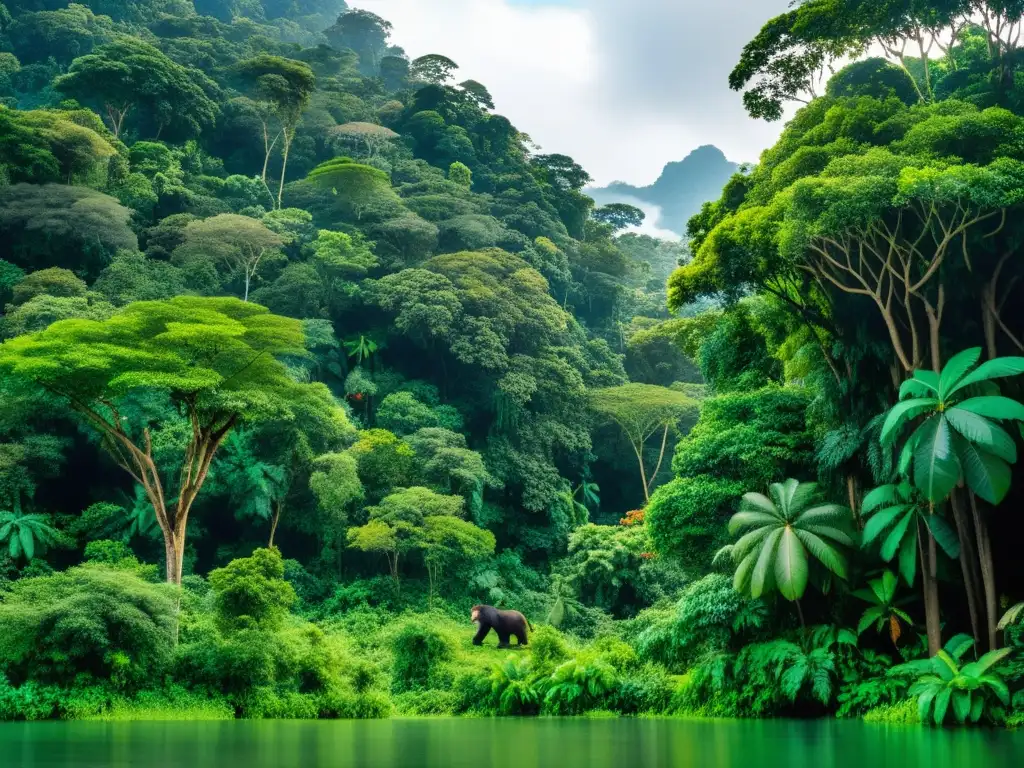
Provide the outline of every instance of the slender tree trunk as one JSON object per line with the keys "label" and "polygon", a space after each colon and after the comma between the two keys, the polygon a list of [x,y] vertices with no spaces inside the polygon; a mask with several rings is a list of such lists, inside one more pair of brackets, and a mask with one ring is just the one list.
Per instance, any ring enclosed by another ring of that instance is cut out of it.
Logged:
{"label": "slender tree trunk", "polygon": [[806,624],[804,618],[800,601],[799,599],[794,601],[796,606],[798,616],[801,628],[802,631],[806,628]]}
{"label": "slender tree trunk", "polygon": [[268,544],[268,548],[273,548],[275,536],[279,521],[283,505],[283,502],[275,502]]}
{"label": "slender tree trunk", "polygon": [[666,423],[664,428],[658,460],[656,466],[649,479],[645,481],[648,492],[652,489],[650,487],[655,483],[663,461],[667,441],[667,437],[671,423]]}
{"label": "slender tree trunk", "polygon": [[941,628],[937,582],[934,571],[935,543],[930,531],[918,521],[918,543],[921,562],[922,582],[929,655],[934,657],[941,648]]}
{"label": "slender tree trunk", "polygon": [[398,565],[399,555],[396,551],[395,553],[388,553],[387,555],[392,578],[396,588],[396,594],[400,592],[400,585],[398,571]]}
{"label": "slender tree trunk", "polygon": [[963,510],[962,489],[955,489],[950,500],[959,540],[960,548],[960,561],[968,604],[973,636],[980,639],[982,634],[979,610],[979,597],[977,564],[974,559],[974,543],[971,538],[970,523]]}
{"label": "slender tree trunk", "polygon": [[289,133],[288,129],[283,129],[283,158],[281,175],[277,200],[277,208],[282,209],[283,192],[283,188],[285,184],[286,171],[290,149],[290,145],[294,136],[294,131]]}
{"label": "slender tree trunk", "polygon": [[640,473],[646,505],[650,498],[647,478],[644,464],[643,453],[643,444],[642,442],[638,445],[634,444],[634,449],[638,459]]}
{"label": "slender tree trunk", "polygon": [[997,614],[998,610],[994,565],[991,547],[991,542],[987,524],[982,514],[974,494],[970,492],[969,496],[973,515],[978,545],[978,551],[985,598],[986,618],[986,625],[989,649],[994,651],[998,646]]}
{"label": "slender tree trunk", "polygon": [[857,530],[862,530],[863,526],[859,510],[859,504],[857,491],[856,476],[852,473],[848,473],[846,477],[846,481],[849,505]]}

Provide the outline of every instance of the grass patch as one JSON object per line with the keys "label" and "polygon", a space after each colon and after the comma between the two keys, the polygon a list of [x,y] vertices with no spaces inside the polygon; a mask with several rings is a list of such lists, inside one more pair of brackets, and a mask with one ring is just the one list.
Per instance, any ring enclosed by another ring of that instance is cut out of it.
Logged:
{"label": "grass patch", "polygon": [[103,721],[193,721],[230,720],[235,718],[234,710],[226,701],[212,699],[180,689],[173,689],[169,691],[157,691],[143,692],[130,699],[116,699],[105,712],[82,718],[86,720]]}
{"label": "grass patch", "polygon": [[875,707],[864,714],[863,719],[866,722],[899,725],[920,725],[917,702],[911,698],[895,704]]}

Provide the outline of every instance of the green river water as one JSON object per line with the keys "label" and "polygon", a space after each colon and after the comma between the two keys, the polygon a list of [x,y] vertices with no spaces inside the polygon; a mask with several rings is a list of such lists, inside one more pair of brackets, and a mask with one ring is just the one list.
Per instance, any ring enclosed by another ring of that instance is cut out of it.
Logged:
{"label": "green river water", "polygon": [[499,719],[429,719],[411,720],[320,722],[24,723],[0,724],[0,765],[4,768],[86,768],[136,766],[151,768],[316,768],[339,766],[358,768],[484,768],[491,765],[498,768],[645,768],[652,766],[822,768],[877,768],[881,766],[940,768],[1024,768],[1024,732],[989,730],[943,730],[832,721],[742,721]]}

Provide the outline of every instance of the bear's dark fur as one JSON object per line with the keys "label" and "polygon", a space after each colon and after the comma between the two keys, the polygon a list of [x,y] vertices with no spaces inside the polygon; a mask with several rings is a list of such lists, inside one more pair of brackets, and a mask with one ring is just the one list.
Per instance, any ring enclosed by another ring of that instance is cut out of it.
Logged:
{"label": "bear's dark fur", "polygon": [[473,640],[473,645],[481,645],[483,641],[492,628],[496,633],[499,639],[498,648],[508,648],[510,636],[516,636],[519,646],[526,646],[528,642],[527,635],[527,627],[532,631],[532,627],[524,615],[517,611],[499,610],[489,605],[478,605],[471,608],[471,620],[477,624],[478,630]]}

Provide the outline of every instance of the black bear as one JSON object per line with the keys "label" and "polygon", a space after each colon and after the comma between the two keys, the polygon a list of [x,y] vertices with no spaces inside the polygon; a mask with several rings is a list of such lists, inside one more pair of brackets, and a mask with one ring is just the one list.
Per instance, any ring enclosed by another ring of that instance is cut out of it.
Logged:
{"label": "black bear", "polygon": [[532,626],[523,614],[517,611],[511,611],[499,610],[489,605],[475,605],[471,611],[471,620],[477,625],[478,630],[473,640],[473,645],[481,645],[483,640],[493,628],[499,639],[498,648],[508,648],[510,636],[514,635],[518,641],[518,646],[527,646],[527,626],[532,631]]}

